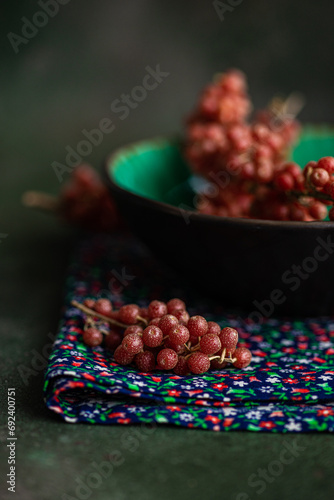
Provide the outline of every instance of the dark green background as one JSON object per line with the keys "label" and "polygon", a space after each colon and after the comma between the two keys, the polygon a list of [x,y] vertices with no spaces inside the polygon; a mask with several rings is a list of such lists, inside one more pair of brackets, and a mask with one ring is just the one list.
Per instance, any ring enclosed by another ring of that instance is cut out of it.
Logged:
{"label": "dark green background", "polygon": [[[95,128],[102,118],[110,117],[117,127],[86,159],[97,167],[111,150],[125,142],[181,130],[183,116],[190,109],[199,90],[215,72],[234,66],[243,69],[249,77],[250,91],[256,106],[264,106],[273,94],[301,90],[308,102],[300,117],[305,121],[333,122],[333,30],[334,4],[330,1],[244,0],[220,21],[211,1],[161,1],[156,0],[114,1],[73,0],[59,8],[59,13],[15,54],[7,37],[9,31],[21,35],[23,15],[31,20],[39,7],[36,1],[1,2],[0,142],[0,233],[8,236],[0,239],[1,293],[0,401],[1,405],[1,498],[15,498],[14,494],[6,492],[7,454],[6,401],[7,387],[16,387],[17,415],[17,499],[61,499],[64,492],[74,496],[78,475],[91,473],[91,464],[119,451],[125,459],[89,498],[104,499],[152,498],[237,499],[240,492],[247,492],[251,498],[290,499],[332,498],[333,440],[329,435],[299,436],[297,442],[306,449],[259,495],[248,483],[249,477],[278,458],[286,440],[292,441],[295,436],[245,433],[216,433],[159,427],[146,439],[143,429],[135,442],[131,437],[135,428],[90,426],[65,424],[45,409],[42,397],[42,369],[23,383],[18,366],[30,367],[36,350],[39,354],[49,341],[47,334],[56,332],[65,266],[74,236],[71,231],[45,215],[20,208],[20,196],[24,190],[34,188],[56,193],[60,185],[51,166],[53,161],[64,162],[66,145],[74,147],[83,138],[81,130]],[[147,64],[171,73],[123,122],[109,110],[111,102],[141,83]]]}

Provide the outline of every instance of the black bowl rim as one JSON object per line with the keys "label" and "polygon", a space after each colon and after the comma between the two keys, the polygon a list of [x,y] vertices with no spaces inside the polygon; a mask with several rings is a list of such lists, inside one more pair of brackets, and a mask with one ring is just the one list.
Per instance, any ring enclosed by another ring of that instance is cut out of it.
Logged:
{"label": "black bowl rim", "polygon": [[167,141],[181,142],[176,136],[156,136],[156,137],[135,141],[118,148],[107,157],[103,166],[103,170],[105,178],[111,190],[135,200],[141,204],[149,207],[158,209],[163,212],[172,214],[179,217],[181,213],[181,210],[187,214],[187,218],[202,221],[209,221],[217,223],[219,220],[225,224],[231,224],[238,226],[270,227],[279,229],[286,228],[290,230],[297,229],[305,230],[310,229],[327,229],[334,228],[334,221],[281,221],[243,218],[239,217],[230,217],[202,214],[198,212],[177,207],[164,202],[154,200],[132,192],[119,186],[111,177],[110,173],[118,157],[132,149],[137,149],[140,145]]}

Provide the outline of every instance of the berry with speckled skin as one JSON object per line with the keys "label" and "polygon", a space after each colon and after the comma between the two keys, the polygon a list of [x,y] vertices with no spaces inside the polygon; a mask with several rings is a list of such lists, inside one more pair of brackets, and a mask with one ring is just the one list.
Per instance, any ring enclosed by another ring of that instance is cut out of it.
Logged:
{"label": "berry with speckled skin", "polygon": [[149,372],[154,370],[156,365],[155,358],[154,354],[150,351],[143,351],[136,355],[135,359],[135,363],[138,369],[143,372]]}
{"label": "berry with speckled skin", "polygon": [[122,342],[122,346],[129,354],[133,355],[133,356],[137,354],[143,349],[144,345],[142,338],[136,333],[131,333],[124,337]]}
{"label": "berry with speckled skin", "polygon": [[183,325],[180,324],[169,331],[169,338],[172,343],[177,344],[182,344],[186,343],[189,339],[190,334],[188,328]]}
{"label": "berry with speckled skin", "polygon": [[188,366],[190,370],[193,374],[200,374],[204,373],[209,370],[210,366],[210,360],[208,355],[200,352],[194,352],[188,359]]}
{"label": "berry with speckled skin", "polygon": [[218,352],[221,348],[221,342],[218,336],[219,335],[213,334],[215,333],[210,333],[203,336],[200,341],[200,351],[205,354],[212,355]]}
{"label": "berry with speckled skin", "polygon": [[175,351],[169,348],[164,348],[158,353],[157,358],[157,363],[159,368],[163,370],[170,370],[174,368],[177,365],[178,361],[178,356]]}
{"label": "berry with speckled skin", "polygon": [[95,347],[100,345],[101,344],[103,339],[103,335],[97,328],[93,327],[89,328],[87,328],[83,333],[83,340],[85,344],[91,347]]}
{"label": "berry with speckled skin", "polygon": [[166,304],[164,302],[156,300],[154,300],[149,304],[148,309],[148,315],[150,319],[156,318],[160,318],[168,313]]}
{"label": "berry with speckled skin", "polygon": [[198,336],[202,336],[206,334],[208,329],[208,324],[204,317],[197,315],[191,317],[188,322],[187,327],[189,331],[190,335],[200,337]]}
{"label": "berry with speckled skin", "polygon": [[235,350],[233,357],[237,360],[233,363],[233,367],[241,369],[246,367],[250,364],[252,357],[252,355],[248,348],[240,347]]}
{"label": "berry with speckled skin", "polygon": [[119,309],[119,313],[118,315],[119,321],[125,324],[130,325],[135,324],[139,315],[140,309],[136,304],[129,304],[123,306]]}
{"label": "berry with speckled skin", "polygon": [[133,355],[132,355],[126,351],[122,345],[118,346],[114,353],[114,356],[115,362],[121,365],[130,365],[133,360]]}
{"label": "berry with speckled skin", "polygon": [[152,348],[157,347],[162,343],[163,337],[163,333],[161,329],[157,326],[153,325],[150,325],[144,329],[142,337],[143,341],[145,345]]}

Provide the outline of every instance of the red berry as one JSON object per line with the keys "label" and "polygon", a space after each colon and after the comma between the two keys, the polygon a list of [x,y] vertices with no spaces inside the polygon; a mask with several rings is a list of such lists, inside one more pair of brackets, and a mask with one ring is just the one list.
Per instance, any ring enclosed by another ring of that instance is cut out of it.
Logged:
{"label": "red berry", "polygon": [[169,348],[173,350],[179,355],[185,352],[185,348],[184,344],[175,344],[168,339],[166,339],[164,343],[164,347],[167,348]]}
{"label": "red berry", "polygon": [[188,374],[189,372],[188,364],[186,359],[182,356],[179,356],[178,361],[176,365],[173,370],[175,374],[182,376],[184,376]]}
{"label": "red berry", "polygon": [[221,348],[221,342],[219,338],[216,334],[212,333],[210,333],[203,336],[200,341],[200,351],[205,354],[212,355],[218,352]]}
{"label": "red berry", "polygon": [[149,304],[148,309],[148,315],[150,319],[161,317],[167,314],[167,307],[165,303],[157,300],[154,300]]}
{"label": "red berry", "polygon": [[144,329],[142,338],[145,345],[149,347],[158,347],[161,343],[163,339],[163,333],[161,329],[157,326],[153,325],[150,325]]}
{"label": "red berry", "polygon": [[309,207],[309,212],[311,216],[312,217],[317,220],[322,220],[326,218],[327,216],[327,206],[322,203],[318,201],[316,201]]}
{"label": "red berry", "polygon": [[274,184],[280,189],[284,191],[292,190],[294,186],[294,181],[293,176],[288,173],[284,172],[279,174],[275,177]]}
{"label": "red berry", "polygon": [[81,185],[87,188],[89,188],[94,187],[98,185],[100,181],[97,171],[92,168],[89,164],[81,164],[74,169],[73,174],[73,179],[74,179]]}
{"label": "red berry", "polygon": [[208,324],[204,317],[198,315],[190,318],[188,322],[187,327],[191,336],[202,336],[206,334],[208,329]]}
{"label": "red berry", "polygon": [[289,218],[289,207],[288,205],[280,204],[272,204],[272,215],[274,220],[288,220]]}
{"label": "red berry", "polygon": [[122,346],[124,349],[126,351],[133,356],[137,354],[142,350],[144,346],[142,338],[137,334],[135,333],[130,333],[124,337],[122,342]]}
{"label": "red berry", "polygon": [[83,303],[84,305],[85,306],[90,309],[94,309],[95,301],[96,300],[92,299],[88,298],[89,299],[85,299]]}
{"label": "red berry", "polygon": [[165,370],[169,370],[173,369],[176,365],[178,361],[178,356],[175,351],[169,348],[163,348],[158,354],[157,359],[158,367],[161,369]]}
{"label": "red berry", "polygon": [[175,313],[175,317],[178,319],[179,323],[185,325],[186,327],[189,320],[190,317],[188,312],[185,310],[177,310]]}
{"label": "red berry", "polygon": [[221,78],[220,84],[227,92],[239,94],[237,93],[244,93],[246,89],[246,79],[244,73],[239,70],[235,69],[229,69]]}
{"label": "red berry", "polygon": [[171,329],[169,333],[169,338],[172,343],[177,344],[182,344],[186,343],[189,339],[189,332],[188,328],[183,325],[179,324],[179,325]]}
{"label": "red berry", "polygon": [[83,332],[83,340],[85,344],[91,347],[95,347],[100,345],[101,344],[103,339],[103,335],[98,329],[94,327],[90,327]]}
{"label": "red berry", "polygon": [[293,221],[304,221],[305,219],[305,209],[296,203],[290,207],[290,219]]}
{"label": "red berry", "polygon": [[181,299],[175,298],[168,301],[167,304],[168,313],[171,314],[176,315],[174,314],[178,311],[183,311],[186,309],[186,305],[185,304]]}
{"label": "red berry", "polygon": [[329,157],[324,157],[320,159],[317,163],[317,167],[320,168],[324,169],[330,174],[334,173],[334,157],[328,156]]}
{"label": "red berry", "polygon": [[230,327],[226,327],[221,330],[221,332],[219,338],[221,342],[221,346],[223,349],[226,348],[227,352],[234,352],[235,349],[238,342],[238,331]]}
{"label": "red berry", "polygon": [[261,183],[265,183],[269,182],[272,178],[273,174],[273,165],[271,161],[267,160],[262,160],[257,169],[256,174],[256,180]]}
{"label": "red berry", "polygon": [[323,187],[327,184],[330,178],[328,171],[322,168],[315,168],[312,172],[310,176],[310,180],[313,185],[318,188]]}
{"label": "red berry", "polygon": [[221,330],[219,324],[213,321],[209,321],[208,323],[208,327],[207,334],[212,333],[218,335],[220,334]]}
{"label": "red berry", "polygon": [[159,327],[162,331],[164,335],[168,335],[170,331],[178,325],[178,319],[174,316],[170,314],[168,314],[159,319],[158,327],[159,325]]}
{"label": "red berry", "polygon": [[153,319],[149,321],[149,325],[159,326],[160,322],[161,317],[160,319],[159,317],[157,318],[153,318]]}
{"label": "red berry", "polygon": [[[305,166],[303,172],[304,175],[308,173],[308,171],[313,170],[315,168],[317,168],[318,164],[316,161],[309,161]],[[323,168],[322,166],[321,168]]]}
{"label": "red berry", "polygon": [[120,345],[122,341],[122,337],[120,333],[113,330],[110,330],[109,334],[105,336],[104,343],[107,348],[113,351]]}
{"label": "red berry", "polygon": [[199,352],[194,352],[188,359],[188,366],[191,372],[195,374],[200,374],[204,373],[208,371],[210,367],[210,360],[207,354],[206,354]]}
{"label": "red berry", "polygon": [[220,370],[226,367],[228,363],[226,361],[220,362],[220,359],[216,358],[216,359],[211,360],[211,369],[216,370]]}
{"label": "red berry", "polygon": [[121,322],[125,324],[130,325],[136,323],[140,310],[140,308],[135,304],[129,304],[121,307],[118,314],[119,320]]}
{"label": "red berry", "polygon": [[250,180],[254,178],[255,172],[255,168],[253,163],[249,162],[247,162],[242,166],[242,170],[241,174],[244,180]]}
{"label": "red berry", "polygon": [[101,298],[103,299],[98,299],[95,303],[94,310],[98,313],[107,316],[111,313],[112,309],[112,305],[110,301],[110,300]]}
{"label": "red berry", "polygon": [[139,325],[132,325],[128,327],[125,330],[123,335],[124,337],[130,334],[133,334],[142,335],[143,331],[143,328]]}
{"label": "red berry", "polygon": [[301,167],[296,163],[294,162],[288,162],[284,164],[284,170],[290,174],[294,179],[299,178],[302,173]]}
{"label": "red berry", "polygon": [[135,363],[138,369],[142,372],[149,372],[154,370],[156,365],[155,358],[154,354],[150,351],[143,351],[136,355],[135,359]]}
{"label": "red berry", "polygon": [[118,346],[114,353],[114,358],[116,362],[117,363],[121,365],[129,365],[133,360],[133,355],[132,355],[126,351],[122,345],[121,345],[119,346]]}
{"label": "red berry", "polygon": [[237,348],[233,355],[236,360],[233,364],[234,367],[237,368],[241,369],[247,367],[250,363],[252,358],[252,354],[251,353],[248,349],[243,347],[238,347],[240,348]]}

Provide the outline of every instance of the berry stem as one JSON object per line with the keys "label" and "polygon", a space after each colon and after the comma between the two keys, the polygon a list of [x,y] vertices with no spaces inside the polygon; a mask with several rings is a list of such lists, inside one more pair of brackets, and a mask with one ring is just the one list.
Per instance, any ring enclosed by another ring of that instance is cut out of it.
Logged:
{"label": "berry stem", "polygon": [[84,330],[86,330],[92,327],[95,327],[96,325],[95,321],[90,317],[87,317],[86,322],[85,320]]}
{"label": "berry stem", "polygon": [[225,359],[226,352],[226,348],[224,348],[221,355],[220,359],[220,363],[223,363]]}
{"label": "berry stem", "polygon": [[316,199],[329,201],[333,202],[333,198],[332,198],[328,195],[322,192],[317,191],[313,189],[310,189],[310,190],[306,192],[296,191],[289,191],[289,194],[294,197],[298,199],[299,198],[308,197],[312,197]]}
{"label": "berry stem", "polygon": [[60,207],[60,202],[58,198],[54,196],[50,195],[46,193],[35,191],[26,191],[22,197],[22,204],[27,207],[40,209],[49,212],[55,212],[59,211]]}
{"label": "berry stem", "polygon": [[193,352],[200,350],[200,344],[197,344],[197,345],[193,347],[190,349],[192,353]]}
{"label": "berry stem", "polygon": [[278,96],[274,96],[269,105],[269,109],[271,109],[273,113],[279,116],[284,117],[289,117],[290,120],[298,115],[304,106],[304,99],[299,93],[293,92],[286,97],[288,98],[283,99]]}
{"label": "berry stem", "polygon": [[143,322],[147,327],[148,323],[147,320],[144,318],[138,315],[137,318],[137,320]]}
{"label": "berry stem", "polygon": [[74,300],[71,300],[71,305],[77,308],[83,312],[91,316],[95,316],[109,323],[123,328],[127,328],[129,325],[124,324],[119,322],[116,320],[103,315],[85,306]]}

